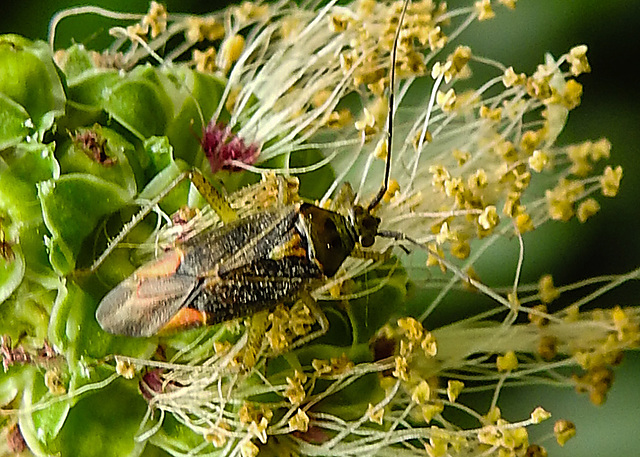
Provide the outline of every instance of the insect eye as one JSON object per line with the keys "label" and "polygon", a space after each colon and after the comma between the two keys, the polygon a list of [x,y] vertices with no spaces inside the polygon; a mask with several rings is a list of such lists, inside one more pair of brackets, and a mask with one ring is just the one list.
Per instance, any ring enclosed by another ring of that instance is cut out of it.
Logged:
{"label": "insect eye", "polygon": [[368,231],[376,231],[380,222],[381,221],[377,218],[373,216],[368,215],[367,217],[363,217],[361,224],[363,228],[364,229]]}
{"label": "insect eye", "polygon": [[364,235],[360,237],[360,244],[364,247],[369,247],[373,245],[375,240],[375,236],[371,235],[367,234],[369,235]]}

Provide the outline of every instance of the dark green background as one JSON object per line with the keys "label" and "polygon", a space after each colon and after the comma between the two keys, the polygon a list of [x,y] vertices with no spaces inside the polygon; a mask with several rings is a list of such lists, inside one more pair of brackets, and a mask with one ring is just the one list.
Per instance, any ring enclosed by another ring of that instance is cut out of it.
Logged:
{"label": "dark green background", "polygon": [[[619,197],[613,200],[600,198],[602,211],[584,226],[576,222],[565,224],[553,223],[525,237],[527,254],[524,271],[524,280],[534,280],[544,272],[553,272],[557,285],[604,273],[623,273],[640,265],[640,107],[640,85],[635,61],[640,54],[640,2],[635,0],[520,0],[514,12],[497,7],[499,14],[495,20],[473,26],[464,37],[476,53],[494,58],[521,71],[532,72],[546,51],[558,56],[577,44],[588,44],[592,73],[579,77],[584,89],[583,104],[570,115],[569,123],[559,142],[563,144],[607,136],[613,145],[611,163],[623,165],[624,176]],[[552,443],[545,443],[551,455],[564,457],[575,456],[635,456],[640,448],[640,356],[632,352],[617,372],[617,380],[606,404],[601,407],[592,406],[584,395],[578,396],[573,391],[542,388],[503,392],[503,413],[508,419],[525,418],[535,404],[543,405],[557,418],[566,417],[576,421],[579,437],[562,449]],[[23,0],[0,6],[0,33],[20,33],[32,39],[46,39],[49,19],[57,10],[80,4],[72,1],[45,1]],[[104,21],[85,15],[80,21],[72,19],[62,25],[57,46],[67,46],[71,39],[100,46],[97,36],[105,36]],[[517,252],[516,240],[503,243],[501,252],[483,262],[484,268],[496,273],[496,280],[508,283],[512,278]],[[599,306],[638,304],[639,287],[635,285],[610,293],[599,302]],[[222,7],[223,2],[167,1],[169,12],[204,12]],[[142,0],[96,1],[92,4],[119,11],[146,12],[148,3]],[[450,8],[471,2],[455,0],[449,2]]]}

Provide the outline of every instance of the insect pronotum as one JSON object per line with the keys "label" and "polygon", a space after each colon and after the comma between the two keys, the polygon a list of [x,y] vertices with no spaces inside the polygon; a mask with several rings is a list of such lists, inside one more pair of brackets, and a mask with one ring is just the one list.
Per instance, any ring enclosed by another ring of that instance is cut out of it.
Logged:
{"label": "insect pronotum", "polygon": [[[377,236],[408,240],[401,233],[379,232],[380,219],[373,215],[388,188],[390,174],[396,51],[401,26],[409,1],[404,4],[395,34],[391,55],[388,126],[387,131],[387,156],[382,186],[369,204],[365,206],[351,204],[347,215],[306,203],[280,204],[237,219],[233,210],[197,170],[185,174],[178,179],[189,177],[219,215],[224,225],[203,231],[175,246],[155,259],[143,265],[109,292],[102,300],[96,312],[96,318],[103,329],[111,333],[139,337],[149,336],[166,329],[217,323],[249,315],[282,302],[293,302],[314,283],[321,282],[335,275],[347,257],[353,254],[358,244],[366,248],[372,246]],[[110,248],[95,263],[99,263],[109,254]],[[131,222],[139,221],[150,209]],[[119,242],[119,237],[112,244]]]}

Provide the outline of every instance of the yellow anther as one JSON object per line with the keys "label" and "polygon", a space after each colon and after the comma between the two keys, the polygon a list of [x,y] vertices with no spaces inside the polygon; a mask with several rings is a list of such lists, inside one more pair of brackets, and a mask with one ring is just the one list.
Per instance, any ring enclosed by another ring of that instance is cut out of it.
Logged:
{"label": "yellow anther", "polygon": [[480,21],[487,20],[495,17],[495,13],[492,9],[490,0],[482,0],[475,2],[474,6],[479,20]]}
{"label": "yellow anther", "polygon": [[510,351],[505,354],[497,357],[496,364],[497,367],[500,372],[517,370],[518,364],[518,360],[516,355],[514,351]]}
{"label": "yellow anther", "polygon": [[531,169],[539,173],[542,172],[545,167],[550,163],[550,159],[548,155],[545,151],[541,150],[534,150],[532,155],[529,157],[528,162]]}
{"label": "yellow anther", "polygon": [[592,198],[588,198],[588,199],[580,203],[577,209],[576,214],[577,219],[582,223],[586,222],[589,218],[596,214],[600,209],[600,205],[596,200]]}
{"label": "yellow anther", "polygon": [[464,387],[464,383],[460,381],[456,380],[449,380],[447,387],[447,396],[450,402],[454,402],[463,389]]}
{"label": "yellow anther", "polygon": [[587,45],[580,45],[571,49],[567,56],[567,61],[572,65],[570,70],[573,75],[577,76],[583,73],[589,73],[591,69],[586,56],[587,50]]}
{"label": "yellow anther", "polygon": [[568,440],[575,436],[576,432],[575,426],[572,422],[565,420],[558,420],[554,425],[554,434],[559,445],[564,446]]}
{"label": "yellow anther", "polygon": [[505,71],[502,80],[503,84],[508,88],[513,86],[517,86],[525,84],[526,80],[526,75],[523,73],[516,73],[512,67],[508,67]]}
{"label": "yellow anther", "polygon": [[600,180],[602,194],[607,197],[615,197],[618,192],[622,176],[622,166],[617,166],[614,170],[611,166],[607,166]]}
{"label": "yellow anther", "polygon": [[559,297],[560,293],[554,286],[553,279],[551,275],[547,274],[542,276],[538,282],[538,288],[540,299],[544,304],[548,304],[555,300],[555,299]]}
{"label": "yellow anther", "polygon": [[293,431],[307,432],[309,427],[310,420],[307,414],[303,410],[299,409],[298,410],[295,415],[290,418],[288,422],[289,427]]}
{"label": "yellow anther", "polygon": [[236,34],[226,39],[222,44],[220,48],[220,54],[222,61],[221,66],[222,70],[226,73],[230,70],[231,66],[240,58],[245,46],[245,40],[242,35]]}

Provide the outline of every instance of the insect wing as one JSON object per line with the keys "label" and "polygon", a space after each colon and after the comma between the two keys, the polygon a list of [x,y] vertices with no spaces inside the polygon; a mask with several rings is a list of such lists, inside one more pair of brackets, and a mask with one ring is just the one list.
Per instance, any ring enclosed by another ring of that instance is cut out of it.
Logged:
{"label": "insect wing", "polygon": [[[253,310],[264,307],[253,303],[262,296],[257,293],[248,293],[247,289],[260,283],[248,278],[228,281],[222,280],[217,273],[241,269],[269,255],[272,249],[280,243],[287,232],[291,231],[297,216],[297,207],[287,207],[260,212],[211,230],[206,230],[139,268],[104,297],[96,313],[96,318],[103,329],[114,334],[139,337],[154,335],[160,331],[188,327],[204,323],[216,323],[249,314]],[[230,302],[218,287],[207,287],[207,283],[220,285],[231,284],[225,291],[241,289],[240,294],[232,293],[238,299]],[[272,293],[274,299],[282,295]],[[271,304],[274,300],[267,300],[265,304]],[[279,272],[288,276],[291,272]],[[225,303],[218,307],[213,303]]]}
{"label": "insect wing", "polygon": [[271,251],[282,242],[283,238],[292,228],[298,216],[297,207],[293,206],[287,206],[258,212],[215,229],[204,231],[181,244],[184,254],[177,272],[181,274],[191,275],[199,277],[207,276],[210,272],[215,271],[221,274],[225,272],[241,268],[261,258],[269,257]]}
{"label": "insect wing", "polygon": [[[189,308],[204,313],[193,317],[210,324],[217,323],[251,314],[280,302],[294,298],[302,287],[312,280],[321,278],[323,274],[317,263],[310,257],[308,241],[304,233],[300,231],[300,214],[296,205],[258,213],[226,226],[224,230],[220,230],[194,238],[184,245],[185,255],[177,272],[201,278],[200,285],[191,295],[181,313]],[[222,257],[220,251],[226,252]]]}
{"label": "insect wing", "polygon": [[97,321],[104,330],[110,333],[137,337],[150,336],[161,330],[177,314],[198,286],[198,280],[195,276],[176,274],[182,258],[182,250],[174,249],[155,260],[142,266],[108,293],[103,299],[96,313]]}
{"label": "insect wing", "polygon": [[225,274],[221,277],[205,282],[202,288],[193,294],[192,299],[181,312],[191,309],[200,311],[203,315],[195,315],[189,320],[198,319],[209,324],[214,324],[240,317],[246,316],[297,296],[299,290],[311,281],[322,277],[322,272],[316,264],[305,257],[297,256],[291,256],[279,260],[261,259],[251,264]]}
{"label": "insect wing", "polygon": [[96,317],[102,328],[111,333],[132,336],[150,336],[160,331],[221,322],[250,314],[292,297],[309,281],[323,277],[322,269],[310,256],[306,229],[302,229],[301,214],[296,204],[262,211],[211,230],[204,231],[182,243],[158,258],[142,266],[105,296],[97,310]]}

